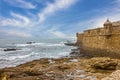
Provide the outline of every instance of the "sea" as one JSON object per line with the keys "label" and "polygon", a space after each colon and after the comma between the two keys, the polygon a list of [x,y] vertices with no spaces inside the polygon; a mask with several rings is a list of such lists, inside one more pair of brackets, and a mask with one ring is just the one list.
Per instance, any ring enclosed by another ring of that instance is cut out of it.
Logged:
{"label": "sea", "polygon": [[[11,67],[13,67],[27,62],[38,59],[45,58],[59,58],[67,56],[69,56],[69,54],[74,47],[70,46],[67,46],[63,44],[68,40],[66,39],[0,39],[0,68]],[[19,49],[15,51],[4,51],[4,49],[12,49],[11,48]],[[76,40],[74,39],[68,39],[73,42]],[[27,42],[32,42],[32,44],[27,44]]]}

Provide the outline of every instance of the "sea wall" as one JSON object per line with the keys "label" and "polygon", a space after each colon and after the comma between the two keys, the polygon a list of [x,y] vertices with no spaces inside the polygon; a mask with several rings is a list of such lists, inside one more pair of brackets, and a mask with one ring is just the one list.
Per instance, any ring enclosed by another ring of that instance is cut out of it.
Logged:
{"label": "sea wall", "polygon": [[[114,29],[110,30],[103,28],[95,28],[97,29],[85,30],[84,33],[80,34],[76,34],[78,35],[77,38],[77,45],[78,43],[80,47],[81,45],[81,49],[80,52],[86,55],[91,56],[108,56],[114,58],[120,58],[120,29]],[[82,37],[80,36],[81,34],[82,36]]]}

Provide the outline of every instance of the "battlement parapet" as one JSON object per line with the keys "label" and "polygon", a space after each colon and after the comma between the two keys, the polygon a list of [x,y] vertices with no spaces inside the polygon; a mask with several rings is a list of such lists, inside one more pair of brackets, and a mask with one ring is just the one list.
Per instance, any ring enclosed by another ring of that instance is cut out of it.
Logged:
{"label": "battlement parapet", "polygon": [[[84,32],[84,36],[105,36],[113,34],[120,34],[120,21],[114,22],[111,23],[109,21],[103,24],[105,26],[103,27],[93,29],[85,30]],[[108,24],[110,23],[110,25]],[[111,24],[112,24],[112,25],[111,26]]]}

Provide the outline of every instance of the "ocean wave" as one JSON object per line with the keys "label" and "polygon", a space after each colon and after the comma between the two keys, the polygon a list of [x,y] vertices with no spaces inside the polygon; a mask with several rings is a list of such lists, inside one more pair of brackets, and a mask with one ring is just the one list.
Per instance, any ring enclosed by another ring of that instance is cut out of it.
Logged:
{"label": "ocean wave", "polygon": [[0,51],[5,51],[3,50],[7,48],[0,48]]}
{"label": "ocean wave", "polygon": [[65,46],[63,42],[59,43],[58,44],[56,43],[38,43],[26,44],[15,44],[15,46],[20,47],[33,46]]}
{"label": "ocean wave", "polygon": [[[10,56],[6,58],[3,59],[8,60],[9,60],[9,61],[18,59],[22,59],[27,58],[36,54],[39,54],[37,53],[33,52],[27,55],[22,55],[14,56]],[[1,60],[2,60],[2,59],[1,58]]]}
{"label": "ocean wave", "polygon": [[60,57],[65,56],[69,55],[69,52],[60,52],[58,56],[62,56]]}
{"label": "ocean wave", "polygon": [[31,44],[14,44],[15,46],[24,47],[29,45]]}
{"label": "ocean wave", "polygon": [[0,59],[0,63],[2,61],[9,61],[5,59]]}
{"label": "ocean wave", "polygon": [[49,55],[44,58],[58,58],[66,56],[70,55],[69,54],[69,52],[60,52],[55,55],[54,53],[54,55],[48,54]]}
{"label": "ocean wave", "polygon": [[30,51],[32,49],[28,48],[20,48],[22,49],[18,51]]}
{"label": "ocean wave", "polygon": [[63,44],[47,44],[44,46],[66,46]]}

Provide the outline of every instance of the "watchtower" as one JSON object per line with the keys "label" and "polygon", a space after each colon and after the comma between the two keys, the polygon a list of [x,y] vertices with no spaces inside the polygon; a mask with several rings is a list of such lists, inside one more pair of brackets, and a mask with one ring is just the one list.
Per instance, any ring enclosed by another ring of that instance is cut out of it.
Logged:
{"label": "watchtower", "polygon": [[110,35],[112,28],[112,24],[109,20],[108,18],[104,24],[103,24],[105,31],[105,35]]}

